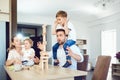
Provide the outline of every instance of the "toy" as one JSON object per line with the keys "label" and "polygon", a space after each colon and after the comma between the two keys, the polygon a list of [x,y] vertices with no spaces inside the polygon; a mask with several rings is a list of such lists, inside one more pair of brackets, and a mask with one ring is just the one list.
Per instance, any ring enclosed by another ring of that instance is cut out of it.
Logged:
{"label": "toy", "polygon": [[43,37],[43,41],[42,46],[43,44],[43,49],[40,53],[41,57],[40,55],[40,61],[39,66],[40,64],[40,69],[43,70],[45,69],[46,71],[48,68],[48,58],[49,56],[47,52],[46,51],[46,43],[47,45],[46,38],[46,25],[44,25],[42,26],[43,30],[43,35],[42,33]]}

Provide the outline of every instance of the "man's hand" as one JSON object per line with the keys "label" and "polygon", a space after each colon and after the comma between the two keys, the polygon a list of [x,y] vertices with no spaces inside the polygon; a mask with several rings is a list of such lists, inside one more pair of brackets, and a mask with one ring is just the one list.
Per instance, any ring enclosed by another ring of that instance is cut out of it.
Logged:
{"label": "man's hand", "polygon": [[73,54],[72,49],[71,51],[70,47],[68,47],[66,48],[68,52],[68,56],[72,56]]}
{"label": "man's hand", "polygon": [[81,59],[80,55],[77,54],[73,52],[70,48],[70,47],[65,48],[68,50],[68,56],[70,56],[76,60],[76,61],[80,61]]}

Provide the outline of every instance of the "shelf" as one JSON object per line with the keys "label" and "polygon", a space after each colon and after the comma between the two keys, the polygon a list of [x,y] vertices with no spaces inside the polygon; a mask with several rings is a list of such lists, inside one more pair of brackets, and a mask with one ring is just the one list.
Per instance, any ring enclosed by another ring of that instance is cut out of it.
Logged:
{"label": "shelf", "polygon": [[114,71],[112,75],[115,76],[120,76],[120,73],[115,72]]}
{"label": "shelf", "polygon": [[119,76],[120,78],[120,64],[112,64],[112,76]]}
{"label": "shelf", "polygon": [[120,70],[120,66],[119,68],[113,68],[113,70]]}
{"label": "shelf", "polygon": [[77,39],[76,42],[77,45],[83,45],[87,44],[86,40],[82,39]]}
{"label": "shelf", "polygon": [[76,42],[76,44],[80,49],[83,54],[87,54],[87,51],[86,47],[87,41],[86,39],[77,39]]}
{"label": "shelf", "polygon": [[1,12],[0,10],[0,14],[5,14],[9,15],[11,13]]}
{"label": "shelf", "polygon": [[87,50],[85,49],[81,49],[83,53],[83,54],[87,54]]}

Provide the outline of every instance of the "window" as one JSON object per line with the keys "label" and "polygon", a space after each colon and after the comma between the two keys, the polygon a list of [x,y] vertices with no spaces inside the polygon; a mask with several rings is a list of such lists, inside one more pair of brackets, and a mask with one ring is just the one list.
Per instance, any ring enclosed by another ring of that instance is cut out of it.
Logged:
{"label": "window", "polygon": [[111,58],[111,63],[117,62],[116,61],[115,55],[116,53],[116,30],[114,29],[112,30],[102,31],[101,36],[101,43],[102,55],[110,55],[112,59]]}

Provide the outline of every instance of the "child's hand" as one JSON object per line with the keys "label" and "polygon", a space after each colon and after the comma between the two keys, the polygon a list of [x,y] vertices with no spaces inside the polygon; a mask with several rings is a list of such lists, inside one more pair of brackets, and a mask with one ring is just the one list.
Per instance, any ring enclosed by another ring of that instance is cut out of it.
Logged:
{"label": "child's hand", "polygon": [[70,20],[65,18],[64,21],[64,27],[67,27],[68,25],[68,21]]}
{"label": "child's hand", "polygon": [[58,23],[58,21],[56,19],[54,22],[55,29],[57,27]]}

